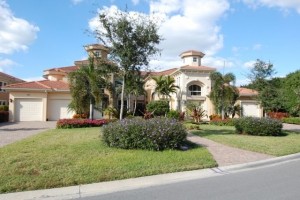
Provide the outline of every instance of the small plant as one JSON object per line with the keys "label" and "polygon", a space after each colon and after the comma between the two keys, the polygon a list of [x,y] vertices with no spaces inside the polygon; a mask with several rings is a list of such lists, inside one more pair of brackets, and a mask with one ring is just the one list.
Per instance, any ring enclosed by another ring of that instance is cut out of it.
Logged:
{"label": "small plant", "polygon": [[112,147],[116,147],[126,149],[141,149],[156,150],[158,151],[166,149],[171,149],[178,148],[186,139],[187,133],[185,129],[181,123],[174,119],[164,118],[160,118],[156,117],[148,120],[145,120],[140,118],[126,119],[109,124],[103,127],[103,140],[108,146]]}
{"label": "small plant", "polygon": [[103,125],[108,123],[109,121],[105,119],[94,120],[86,119],[61,119],[57,121],[56,128],[63,129],[70,128],[74,128],[91,127],[99,127]]}
{"label": "small plant", "polygon": [[188,103],[187,106],[188,111],[190,116],[193,118],[194,122],[198,123],[201,122],[203,117],[207,116],[206,113],[206,112],[202,107],[201,105],[197,105],[193,103]]}
{"label": "small plant", "polygon": [[174,110],[170,110],[167,114],[167,117],[170,118],[176,119],[179,120],[180,114],[180,112]]}
{"label": "small plant", "polygon": [[147,111],[152,112],[153,112],[154,116],[164,116],[168,113],[170,109],[169,106],[169,102],[164,100],[160,100],[156,101],[152,101],[150,102],[146,105]]}
{"label": "small plant", "polygon": [[89,116],[86,114],[74,114],[72,118],[75,119],[85,119]]}
{"label": "small plant", "polygon": [[6,105],[0,105],[0,111],[8,111],[9,109],[10,108]]}
{"label": "small plant", "polygon": [[261,118],[247,117],[243,117],[245,118],[240,118],[235,120],[234,125],[235,123],[236,132],[240,134],[245,134],[261,136],[278,136],[282,135],[282,123],[279,121],[274,119],[268,118]]}
{"label": "small plant", "polygon": [[284,118],[286,118],[290,115],[288,113],[282,112],[268,112],[268,116],[271,118],[280,120]]}

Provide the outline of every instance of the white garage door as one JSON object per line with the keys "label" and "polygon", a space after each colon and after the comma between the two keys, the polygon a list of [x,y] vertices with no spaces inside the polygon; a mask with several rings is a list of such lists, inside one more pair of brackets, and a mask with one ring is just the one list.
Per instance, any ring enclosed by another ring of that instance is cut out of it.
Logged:
{"label": "white garage door", "polygon": [[243,102],[242,104],[242,108],[243,116],[259,117],[260,117],[260,113],[259,106],[255,103],[247,102]]}
{"label": "white garage door", "polygon": [[69,104],[71,100],[61,99],[52,99],[48,100],[48,111],[47,109],[48,115],[48,120],[53,121],[61,119],[70,118],[73,116],[74,112],[70,111],[69,113],[68,108],[68,104]]}
{"label": "white garage door", "polygon": [[22,99],[15,99],[15,120],[18,121],[42,121],[43,106],[42,99],[38,98],[26,98]]}

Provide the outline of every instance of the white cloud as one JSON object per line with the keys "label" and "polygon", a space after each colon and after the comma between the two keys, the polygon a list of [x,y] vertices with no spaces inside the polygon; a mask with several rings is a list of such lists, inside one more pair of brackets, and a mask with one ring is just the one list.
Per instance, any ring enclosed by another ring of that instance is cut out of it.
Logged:
{"label": "white cloud", "polygon": [[139,0],[131,0],[134,5],[135,5],[139,4]]}
{"label": "white cloud", "polygon": [[71,0],[71,2],[75,5],[79,4],[80,3],[84,1],[82,0]]}
{"label": "white cloud", "polygon": [[32,43],[37,37],[36,33],[40,30],[37,26],[31,24],[27,21],[23,19],[15,17],[8,5],[4,0],[0,0],[0,53],[5,54],[10,54],[17,51],[21,50],[25,50],[29,47],[27,46]]}
{"label": "white cloud", "polygon": [[244,69],[245,68],[249,68],[247,69],[253,68],[253,67],[256,62],[256,60],[250,60],[252,61],[248,61],[243,64]]}
{"label": "white cloud", "polygon": [[17,63],[11,60],[6,58],[1,58],[0,56],[0,71],[3,72],[4,72],[8,69],[14,66],[19,65]]}
{"label": "white cloud", "polygon": [[294,9],[300,14],[300,1],[298,0],[243,0],[243,2],[250,6],[255,8],[259,6],[276,7],[285,11],[287,10]]}
{"label": "white cloud", "polygon": [[262,48],[262,44],[254,44],[252,48],[254,50],[260,50]]}
{"label": "white cloud", "polygon": [[28,82],[35,81],[45,80],[45,78],[41,77],[31,77],[27,78],[20,78],[23,80]]}
{"label": "white cloud", "polygon": [[[163,19],[163,22],[159,26],[159,33],[164,38],[159,47],[162,51],[162,55],[157,61],[153,61],[150,63],[165,69],[172,67],[177,67],[183,64],[182,63],[179,54],[184,51],[193,49],[201,51],[207,55],[207,57],[215,55],[219,50],[223,48],[223,36],[221,33],[221,29],[218,25],[218,20],[229,10],[230,6],[227,0],[200,0],[196,1],[190,0],[150,0],[150,14],[154,13],[155,16]],[[101,28],[99,27],[98,16],[96,16],[89,21],[89,27],[93,30]],[[98,11],[108,10],[112,13],[119,9],[115,6],[105,7]]]}

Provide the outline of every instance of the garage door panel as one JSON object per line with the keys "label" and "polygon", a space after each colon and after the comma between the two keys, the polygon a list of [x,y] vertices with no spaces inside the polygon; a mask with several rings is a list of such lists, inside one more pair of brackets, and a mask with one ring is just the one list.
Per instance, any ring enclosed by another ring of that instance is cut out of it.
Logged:
{"label": "garage door panel", "polygon": [[260,117],[259,113],[259,109],[257,104],[255,103],[242,103],[242,108],[243,116],[259,117]]}
{"label": "garage door panel", "polygon": [[57,120],[67,118],[72,118],[74,112],[68,110],[68,104],[69,104],[71,100],[65,99],[52,99],[48,101],[48,120],[53,121],[53,120]]}
{"label": "garage door panel", "polygon": [[43,106],[42,99],[36,98],[27,98],[29,99],[23,98],[25,99],[15,99],[15,120],[18,121],[42,121]]}

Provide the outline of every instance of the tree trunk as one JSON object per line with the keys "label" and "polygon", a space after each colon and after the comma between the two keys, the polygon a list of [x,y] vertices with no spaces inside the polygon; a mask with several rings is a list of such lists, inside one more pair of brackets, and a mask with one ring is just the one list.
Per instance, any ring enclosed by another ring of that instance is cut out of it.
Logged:
{"label": "tree trunk", "polygon": [[90,106],[89,119],[93,120],[93,106],[92,99],[90,99]]}
{"label": "tree trunk", "polygon": [[124,103],[124,99],[125,85],[125,74],[123,77],[122,89],[121,94],[121,101],[120,114],[119,119],[122,120],[123,118]]}
{"label": "tree trunk", "polygon": [[136,109],[137,105],[137,97],[135,95],[134,105],[133,116],[135,116]]}

